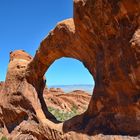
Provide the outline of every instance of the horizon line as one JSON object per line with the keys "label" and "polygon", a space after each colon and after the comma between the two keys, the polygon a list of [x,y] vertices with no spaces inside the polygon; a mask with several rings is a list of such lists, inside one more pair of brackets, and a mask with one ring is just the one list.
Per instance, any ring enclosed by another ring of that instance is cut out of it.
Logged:
{"label": "horizon line", "polygon": [[60,85],[62,84],[58,85],[57,84],[55,85],[49,85],[45,84],[48,86],[94,86],[94,84],[64,84]]}

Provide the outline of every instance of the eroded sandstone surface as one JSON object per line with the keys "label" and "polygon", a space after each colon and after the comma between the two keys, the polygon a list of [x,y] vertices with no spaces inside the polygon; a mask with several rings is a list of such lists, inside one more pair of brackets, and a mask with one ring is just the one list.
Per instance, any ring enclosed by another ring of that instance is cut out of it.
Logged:
{"label": "eroded sandstone surface", "polygon": [[69,93],[66,93],[59,89],[53,89],[53,90],[51,89],[44,93],[44,96],[43,94],[46,104],[47,102],[48,107],[50,107],[60,110],[67,112],[71,112],[73,107],[77,108],[77,110],[79,113],[83,113],[88,107],[91,97],[91,95],[90,95],[84,91],[78,90],[73,91]]}
{"label": "eroded sandstone surface", "polygon": [[[0,105],[1,109],[0,114],[0,122],[3,132],[15,140],[24,139],[31,137],[31,139],[48,140],[55,140],[100,139],[128,139],[127,135],[131,136],[130,139],[139,139],[138,135],[140,135],[140,0],[74,0],[74,17],[58,23],[54,30],[49,33],[49,34],[41,43],[33,58],[23,51],[17,51],[11,53],[10,61],[2,95]],[[44,75],[51,64],[57,59],[62,57],[70,57],[81,61],[93,76],[96,84],[87,111],[81,115],[79,115],[63,123],[57,121],[53,115],[49,113],[48,109],[43,97],[43,92],[46,82]],[[114,136],[116,135],[125,135],[127,136]],[[16,54],[21,53],[21,56]],[[98,135],[96,134],[105,134],[103,135]]]}

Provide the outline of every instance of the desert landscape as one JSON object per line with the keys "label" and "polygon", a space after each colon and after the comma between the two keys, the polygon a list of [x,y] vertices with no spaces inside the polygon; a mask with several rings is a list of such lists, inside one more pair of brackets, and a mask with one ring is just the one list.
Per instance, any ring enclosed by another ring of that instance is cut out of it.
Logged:
{"label": "desert landscape", "polygon": [[[73,18],[67,19],[58,23],[50,33],[42,40],[38,49],[33,57],[23,50],[18,50],[11,52],[5,81],[0,83],[0,134],[1,140],[139,140],[140,138],[140,0],[74,0],[74,13]],[[81,90],[76,90],[66,94],[61,88],[46,88],[46,79],[44,75],[54,61],[63,57],[73,58],[82,62],[83,64],[94,78],[95,82],[95,86],[92,95],[89,94]]]}

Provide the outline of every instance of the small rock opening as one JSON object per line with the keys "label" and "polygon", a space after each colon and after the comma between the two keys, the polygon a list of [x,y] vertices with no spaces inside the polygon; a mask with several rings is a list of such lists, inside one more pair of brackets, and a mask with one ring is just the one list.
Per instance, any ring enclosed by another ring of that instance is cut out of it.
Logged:
{"label": "small rock opening", "polygon": [[69,119],[77,115],[81,114],[87,110],[92,94],[94,86],[94,80],[92,76],[89,72],[80,61],[72,58],[68,58],[64,57],[57,60],[50,66],[45,75],[46,77],[46,87],[44,91],[44,98],[48,108],[49,112],[53,114],[59,121],[64,121]]}

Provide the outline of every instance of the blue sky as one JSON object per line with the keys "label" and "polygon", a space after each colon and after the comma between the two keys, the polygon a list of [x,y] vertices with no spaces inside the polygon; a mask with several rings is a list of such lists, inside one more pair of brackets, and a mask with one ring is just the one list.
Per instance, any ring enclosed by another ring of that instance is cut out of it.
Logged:
{"label": "blue sky", "polygon": [[63,58],[56,60],[50,67],[46,73],[47,81],[48,85],[54,85],[55,82],[55,85],[72,85],[83,84],[81,85],[89,84],[93,85],[93,79],[91,75],[81,62],[78,60],[70,58]]}
{"label": "blue sky", "polygon": [[[1,58],[0,65],[0,81],[4,81],[5,77],[9,60],[9,52],[20,49],[24,50],[33,56],[41,41],[48,33],[51,29],[52,30],[59,21],[69,18],[73,16],[73,0],[0,0],[0,60]],[[47,80],[49,85],[62,84],[93,84],[92,78],[88,71],[84,67],[81,62],[77,61],[78,60],[70,59],[63,58],[54,62],[47,72]]]}

